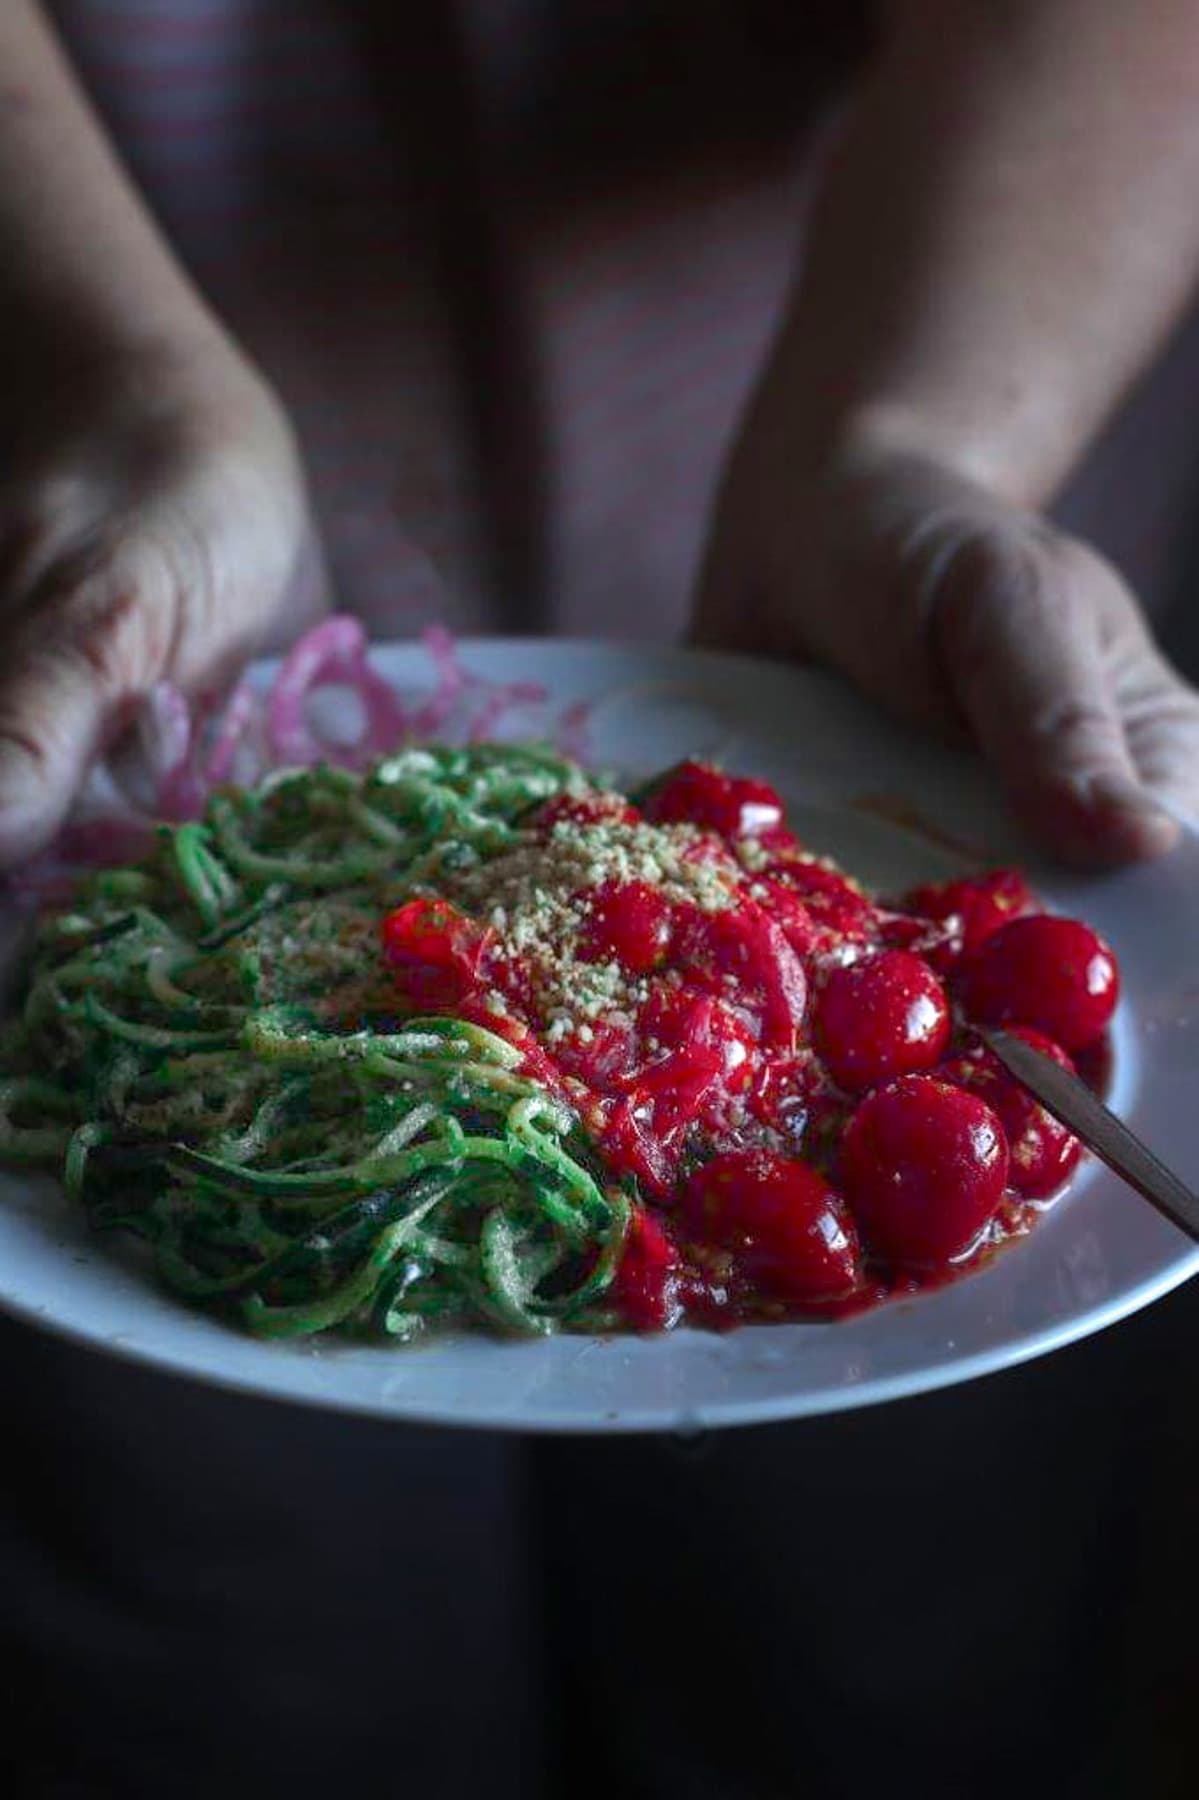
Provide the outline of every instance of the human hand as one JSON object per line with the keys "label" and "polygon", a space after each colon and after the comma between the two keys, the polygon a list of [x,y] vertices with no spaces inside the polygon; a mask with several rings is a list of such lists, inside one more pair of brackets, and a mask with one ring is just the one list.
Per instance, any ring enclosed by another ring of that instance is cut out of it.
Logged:
{"label": "human hand", "polygon": [[148,691],[162,679],[194,691],[222,680],[248,655],[303,628],[317,615],[322,597],[321,566],[296,449],[286,420],[268,389],[224,343],[204,341],[203,348],[90,358],[58,369],[52,385],[43,362],[6,380],[6,442],[0,458],[0,867],[11,865],[42,847],[58,828],[92,759],[120,735]]}
{"label": "human hand", "polygon": [[895,430],[863,428],[815,454],[798,442],[788,408],[767,383],[752,409],[731,460],[714,518],[695,622],[701,642],[820,659],[838,668],[891,711],[927,726],[971,735],[992,765],[1017,815],[1047,849],[1069,861],[1097,867],[1160,854],[1177,842],[1181,821],[1199,817],[1199,697],[1157,651],[1139,607],[1116,571],[1088,547],[993,494],[936,458],[898,442]]}

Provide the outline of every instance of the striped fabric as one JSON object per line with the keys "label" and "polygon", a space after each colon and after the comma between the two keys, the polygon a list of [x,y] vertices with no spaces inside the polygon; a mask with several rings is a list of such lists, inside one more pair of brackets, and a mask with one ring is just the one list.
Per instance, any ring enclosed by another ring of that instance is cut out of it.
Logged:
{"label": "striped fabric", "polygon": [[340,0],[53,0],[51,10],[76,67],[165,232],[217,309],[280,389],[300,428],[342,598],[382,629],[405,632],[436,617],[460,628],[531,628],[659,636],[681,628],[718,458],[771,326],[791,260],[803,189],[803,124],[821,90],[800,53],[761,24],[773,10],[758,3],[478,0],[468,6]]}

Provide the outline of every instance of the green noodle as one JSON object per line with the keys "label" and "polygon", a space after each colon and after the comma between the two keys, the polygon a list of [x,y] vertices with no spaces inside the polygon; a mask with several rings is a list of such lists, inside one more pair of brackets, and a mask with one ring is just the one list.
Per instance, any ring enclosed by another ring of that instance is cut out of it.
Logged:
{"label": "green noodle", "polygon": [[379,920],[444,865],[466,866],[510,846],[527,809],[580,781],[574,766],[537,747],[483,746],[402,750],[360,777],[328,767],[276,772],[253,789],[218,789],[200,821],[160,828],[156,850],[136,868],[106,871],[81,881],[67,907],[42,919],[19,1018],[0,1052],[0,1161],[55,1170],[96,1227],[131,1231],[150,1244],[160,1278],[178,1295],[271,1338],[338,1329],[403,1341],[434,1321],[475,1322],[535,1335],[585,1320],[612,1280],[627,1230],[631,1197],[607,1177],[574,1113],[520,1073],[518,1052],[496,1033],[451,1017],[404,1017],[379,958]]}

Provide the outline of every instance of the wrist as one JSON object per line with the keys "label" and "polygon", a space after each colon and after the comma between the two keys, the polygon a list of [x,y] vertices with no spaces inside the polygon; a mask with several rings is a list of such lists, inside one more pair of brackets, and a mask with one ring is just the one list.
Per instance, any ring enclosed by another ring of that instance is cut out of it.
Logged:
{"label": "wrist", "polygon": [[960,357],[941,364],[934,354],[887,357],[872,369],[868,355],[847,363],[827,351],[837,338],[803,307],[802,298],[784,327],[761,381],[752,409],[756,420],[800,478],[853,477],[884,465],[932,466],[1002,503],[1035,511],[1047,505],[1087,445],[1090,422],[1074,404],[1065,378],[1040,397],[1025,392],[1016,374],[1005,379],[981,351],[965,368]]}
{"label": "wrist", "polygon": [[221,441],[261,445],[265,436],[290,446],[290,429],[281,406],[265,380],[214,321],[181,319],[162,330],[132,329],[117,333],[69,317],[44,315],[30,334],[8,333],[4,375],[9,453],[20,461],[23,449],[36,459],[40,444],[54,450],[65,441],[91,439],[98,431],[156,439],[183,448],[204,448]]}

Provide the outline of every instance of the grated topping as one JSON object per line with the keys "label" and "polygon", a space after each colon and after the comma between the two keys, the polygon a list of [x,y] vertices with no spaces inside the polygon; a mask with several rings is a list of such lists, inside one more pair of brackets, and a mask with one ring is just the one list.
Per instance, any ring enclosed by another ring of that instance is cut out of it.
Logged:
{"label": "grated topping", "polygon": [[712,914],[732,906],[741,881],[737,871],[702,858],[711,836],[693,825],[608,821],[585,823],[568,820],[557,821],[549,833],[527,830],[515,846],[477,866],[442,874],[438,890],[496,932],[496,959],[519,963],[529,982],[551,1044],[602,1018],[613,1025],[631,1024],[631,1013],[649,998],[649,982],[630,975],[617,961],[594,961],[579,955],[581,931],[592,911],[592,891],[606,883],[645,882],[669,899]]}

